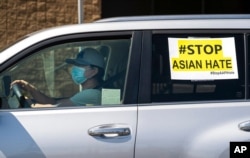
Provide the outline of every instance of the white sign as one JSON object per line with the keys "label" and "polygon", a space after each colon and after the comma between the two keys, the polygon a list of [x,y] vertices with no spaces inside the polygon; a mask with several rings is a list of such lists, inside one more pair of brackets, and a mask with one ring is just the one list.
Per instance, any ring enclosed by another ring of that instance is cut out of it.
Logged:
{"label": "white sign", "polygon": [[168,38],[169,48],[169,55],[171,75],[171,79],[186,80],[209,80],[232,79],[238,79],[238,72],[236,56],[235,44],[234,37],[228,38]]}

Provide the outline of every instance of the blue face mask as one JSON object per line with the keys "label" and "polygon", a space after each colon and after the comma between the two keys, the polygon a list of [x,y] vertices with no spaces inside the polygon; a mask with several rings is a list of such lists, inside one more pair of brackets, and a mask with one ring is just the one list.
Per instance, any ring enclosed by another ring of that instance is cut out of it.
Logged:
{"label": "blue face mask", "polygon": [[71,71],[71,75],[73,80],[76,84],[81,84],[87,80],[87,78],[85,76],[85,68],[77,67],[78,66],[73,66]]}

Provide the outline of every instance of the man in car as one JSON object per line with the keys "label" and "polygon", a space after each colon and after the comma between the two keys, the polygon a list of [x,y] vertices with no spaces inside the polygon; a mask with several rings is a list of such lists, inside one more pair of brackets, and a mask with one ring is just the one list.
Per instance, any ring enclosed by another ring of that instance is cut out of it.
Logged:
{"label": "man in car", "polygon": [[76,59],[66,59],[66,63],[70,64],[72,65],[71,74],[72,78],[74,82],[82,87],[82,91],[75,94],[75,95],[68,99],[55,100],[54,98],[49,97],[42,93],[34,86],[26,81],[22,80],[16,80],[11,84],[17,84],[24,90],[30,93],[33,98],[36,102],[30,106],[34,108],[41,107],[47,107],[70,106],[74,106],[97,105],[101,105],[101,92],[100,88],[103,81],[102,79],[104,74],[104,59],[102,55],[96,50],[92,48],[87,48],[78,53]]}

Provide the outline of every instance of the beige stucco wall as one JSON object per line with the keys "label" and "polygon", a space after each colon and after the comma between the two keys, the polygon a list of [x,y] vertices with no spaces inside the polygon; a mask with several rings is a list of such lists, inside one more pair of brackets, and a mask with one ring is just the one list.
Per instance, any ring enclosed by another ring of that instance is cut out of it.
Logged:
{"label": "beige stucco wall", "polygon": [[[25,35],[38,30],[45,28],[62,25],[78,23],[78,0],[0,0],[0,50]],[[83,0],[84,12],[84,23],[90,22],[101,18],[101,0]]]}

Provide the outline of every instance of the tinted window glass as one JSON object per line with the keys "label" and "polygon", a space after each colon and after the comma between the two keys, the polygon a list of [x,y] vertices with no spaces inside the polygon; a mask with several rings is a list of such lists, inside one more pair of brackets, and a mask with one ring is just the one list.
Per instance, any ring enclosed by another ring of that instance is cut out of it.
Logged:
{"label": "tinted window glass", "polygon": [[177,101],[213,100],[232,99],[241,99],[245,97],[244,84],[244,52],[243,35],[235,34],[204,34],[196,35],[189,34],[183,35],[165,34],[154,34],[153,36],[152,53],[153,51],[152,58],[152,102]]}
{"label": "tinted window glass", "polygon": [[[122,96],[124,88],[127,65],[131,41],[130,36],[126,36],[124,37],[115,37],[114,39],[110,38],[105,39],[103,38],[95,40],[94,39],[71,42],[67,42],[50,46],[41,50],[34,52],[29,56],[21,60],[16,64],[1,74],[0,78],[6,82],[1,85],[1,96],[3,100],[3,107],[8,108],[10,103],[15,103],[15,96],[9,97],[13,94],[8,94],[9,83],[16,80],[24,80],[33,85],[41,92],[47,96],[56,100],[67,99],[71,99],[71,102],[75,101],[79,105],[97,105],[90,103],[82,104],[80,94],[72,98],[74,95],[83,91],[83,89],[95,89],[87,95],[101,94],[98,105],[115,104],[122,104]],[[72,67],[78,66],[85,68],[85,78],[92,79],[96,73],[96,67],[100,73],[101,69],[105,72],[98,74],[101,75],[101,81],[95,86],[91,88],[80,86],[83,82],[78,85],[73,82],[72,73]],[[76,59],[78,53],[87,49],[94,49],[101,55],[104,61],[104,64],[90,56],[86,65],[74,65],[64,62],[68,59]],[[41,103],[45,101],[37,101],[31,94],[24,91],[25,96],[32,99],[36,103]],[[95,91],[99,90],[101,93]],[[92,59],[94,63],[92,64]]]}
{"label": "tinted window glass", "polygon": [[[247,39],[248,41],[247,40],[248,47],[247,45],[248,51],[247,49],[248,54],[247,52],[248,56],[247,54],[248,59],[247,61],[248,63],[247,67],[248,65],[247,69],[248,67],[247,72],[249,72],[250,68],[250,62],[249,64],[250,60],[250,54],[249,56],[250,52],[250,38],[249,34]],[[250,81],[250,73],[248,73],[248,98],[250,98],[250,92],[249,94],[250,90],[250,85],[249,87]]]}

